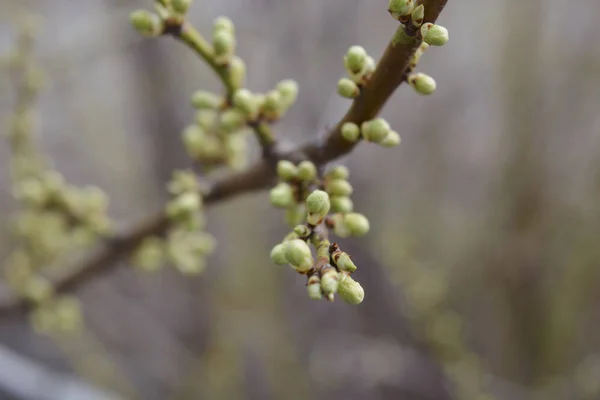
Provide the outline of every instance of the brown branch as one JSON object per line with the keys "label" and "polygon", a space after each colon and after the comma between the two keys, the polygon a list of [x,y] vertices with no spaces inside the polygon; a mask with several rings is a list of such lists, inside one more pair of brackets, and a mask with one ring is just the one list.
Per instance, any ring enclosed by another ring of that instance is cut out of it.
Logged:
{"label": "brown branch", "polygon": [[[343,124],[350,121],[359,124],[376,116],[399,85],[404,81],[405,73],[411,58],[419,44],[418,40],[409,45],[390,42],[375,71],[367,84],[362,88],[361,95],[355,99],[347,113],[323,140],[308,143],[290,151],[282,151],[274,149],[272,157],[260,160],[247,170],[227,177],[214,183],[205,193],[205,204],[210,205],[246,193],[267,188],[274,183],[276,162],[281,159],[298,159],[307,158],[319,165],[323,165],[350,152],[356,144],[343,139],[340,130]],[[146,237],[164,233],[169,225],[165,215],[161,213],[127,234],[103,244],[88,258],[75,267],[67,269],[62,276],[51,277],[57,292],[67,292],[75,289],[83,283],[95,277],[105,274],[115,266],[119,260],[131,253]],[[0,314],[22,310],[28,306],[25,300],[18,297],[11,291],[7,289],[0,294]],[[420,3],[425,5],[427,22],[434,22],[448,0],[425,0]]]}

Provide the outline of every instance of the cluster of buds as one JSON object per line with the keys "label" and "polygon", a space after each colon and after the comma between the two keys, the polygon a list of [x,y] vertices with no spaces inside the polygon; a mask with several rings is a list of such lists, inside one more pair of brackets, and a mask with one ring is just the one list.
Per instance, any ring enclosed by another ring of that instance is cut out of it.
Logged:
{"label": "cluster of buds", "polygon": [[[279,265],[288,264],[299,273],[308,276],[307,287],[309,297],[313,299],[325,299],[332,301],[337,292],[343,300],[353,304],[361,303],[364,297],[364,292],[361,286],[349,276],[357,269],[349,255],[340,250],[337,243],[331,243],[328,238],[329,229],[333,231],[336,235],[343,238],[350,236],[364,236],[369,230],[369,222],[365,216],[353,211],[353,203],[350,197],[353,189],[348,181],[349,173],[346,167],[340,166],[333,168],[320,177],[314,164],[306,160],[297,165],[285,160],[278,163],[277,172],[282,181],[271,190],[271,201],[275,206],[287,209],[287,222],[295,226],[282,242],[274,247],[271,252],[272,261]],[[310,245],[315,248],[315,257]]]}
{"label": "cluster of buds", "polygon": [[407,82],[414,89],[416,93],[423,95],[430,95],[436,90],[436,82],[432,77],[426,74],[413,72],[426,49],[430,46],[443,46],[449,39],[448,31],[445,27],[428,22],[424,24],[425,10],[425,6],[422,4],[415,6],[415,0],[389,0],[388,11],[393,18],[401,22],[402,25],[398,31],[395,40],[404,42],[419,39],[421,43],[410,62],[407,73]]}
{"label": "cluster of buds", "polygon": [[400,135],[395,131],[392,130],[388,122],[382,118],[377,118],[363,122],[360,126],[358,124],[351,122],[347,122],[342,125],[341,132],[342,137],[351,142],[355,142],[362,139],[368,142],[372,142],[388,148],[395,147],[399,145],[401,141]]}
{"label": "cluster of buds", "polygon": [[146,238],[134,253],[132,257],[132,263],[142,269],[148,271],[157,270],[167,263],[171,263],[181,272],[185,274],[197,274],[202,272],[206,265],[206,257],[214,251],[216,244],[214,238],[208,233],[203,230],[205,226],[200,188],[194,173],[190,171],[176,171],[169,185],[169,190],[174,197],[166,205],[166,213],[171,222],[169,230],[165,238],[155,237]]}
{"label": "cluster of buds", "polygon": [[373,58],[369,56],[364,48],[360,46],[351,46],[344,57],[344,65],[349,77],[341,78],[338,82],[337,92],[343,97],[348,98],[355,98],[360,94],[360,90],[367,82],[376,68],[376,64]]}
{"label": "cluster of buds", "polygon": [[155,12],[151,12],[143,9],[134,11],[130,15],[130,21],[132,25],[141,35],[151,37],[162,35],[167,30],[169,26],[181,26],[193,0],[159,0],[154,3]]}

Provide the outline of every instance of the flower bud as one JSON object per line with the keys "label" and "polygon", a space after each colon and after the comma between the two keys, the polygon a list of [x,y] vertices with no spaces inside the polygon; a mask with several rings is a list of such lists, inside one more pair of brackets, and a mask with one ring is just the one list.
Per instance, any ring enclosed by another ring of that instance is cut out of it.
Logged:
{"label": "flower bud", "polygon": [[284,108],[284,106],[280,92],[274,90],[268,92],[265,96],[261,111],[267,119],[274,120],[278,119],[281,115]]}
{"label": "flower bud", "polygon": [[26,283],[23,289],[25,297],[33,302],[40,303],[52,297],[54,293],[54,288],[50,282],[46,279],[39,276],[32,276]]}
{"label": "flower bud", "polygon": [[161,34],[163,29],[163,24],[159,16],[146,10],[138,10],[130,13],[130,22],[137,32],[144,36],[157,36]]}
{"label": "flower bud", "polygon": [[243,87],[245,79],[246,73],[246,66],[244,62],[241,58],[237,56],[233,56],[229,64],[229,75],[233,88],[237,89]]}
{"label": "flower bud", "polygon": [[335,213],[347,213],[353,211],[353,202],[349,197],[345,196],[333,196],[330,198],[331,204],[331,211]]}
{"label": "flower bud", "polygon": [[425,95],[429,95],[433,93],[436,89],[436,84],[435,80],[431,77],[423,73],[413,73],[409,75],[407,80],[409,84],[418,94]]}
{"label": "flower bud", "polygon": [[331,206],[329,196],[325,191],[319,190],[315,190],[307,197],[306,201],[307,211],[309,215],[313,214],[318,216],[320,219],[326,216],[329,211]]}
{"label": "flower bud", "polygon": [[149,272],[158,270],[164,263],[165,253],[164,244],[163,240],[157,237],[148,237],[138,247],[132,256],[131,261],[134,266]]}
{"label": "flower bud", "polygon": [[401,142],[401,140],[400,136],[397,132],[393,131],[390,131],[384,140],[380,142],[380,145],[384,147],[388,147],[389,148],[398,146]]}
{"label": "flower bud", "polygon": [[311,229],[308,226],[304,225],[296,225],[294,228],[294,233],[299,236],[297,237],[304,238],[309,237],[311,233]]}
{"label": "flower bud", "polygon": [[341,130],[341,135],[347,140],[351,142],[357,142],[360,137],[360,129],[358,125],[354,123],[350,122],[347,122],[342,125]]}
{"label": "flower bud", "polygon": [[291,161],[285,160],[280,160],[277,165],[277,173],[280,178],[287,181],[294,179],[297,175],[298,169]]}
{"label": "flower bud", "polygon": [[424,41],[430,45],[435,46],[443,46],[449,39],[448,30],[444,27],[440,25],[436,25],[431,23],[426,23],[421,27],[420,32],[422,37]]}
{"label": "flower bud", "polygon": [[294,203],[293,188],[289,184],[285,183],[280,183],[271,189],[270,194],[270,200],[272,204],[276,207],[281,208],[286,208]]}
{"label": "flower bud", "polygon": [[364,215],[357,213],[352,212],[345,214],[344,219],[344,224],[348,229],[353,236],[364,236],[369,231],[370,227],[369,221]]}
{"label": "flower bud", "polygon": [[339,80],[338,85],[337,91],[342,97],[349,98],[355,98],[360,94],[360,90],[358,86],[355,82],[348,78],[343,78]]}
{"label": "flower bud", "polygon": [[214,20],[213,25],[213,35],[218,31],[222,30],[227,32],[232,35],[235,35],[235,27],[232,21],[227,17],[223,16],[219,16]]}
{"label": "flower bud", "polygon": [[285,256],[285,247],[284,243],[280,243],[273,247],[270,254],[271,260],[277,265],[284,265],[288,263],[288,262]]}
{"label": "flower bud", "polygon": [[321,276],[321,288],[323,292],[327,295],[336,293],[338,289],[339,281],[338,272],[332,267],[326,267],[323,272]]}
{"label": "flower bud", "polygon": [[388,10],[392,16],[396,19],[400,19],[402,17],[410,15],[414,8],[414,0],[389,0],[388,6]]}
{"label": "flower bud", "polygon": [[199,210],[201,206],[201,200],[200,196],[196,193],[190,192],[186,192],[179,195],[174,198],[168,203],[166,207],[166,211],[167,215],[171,218],[177,219],[186,217]]}
{"label": "flower bud", "polygon": [[352,186],[348,181],[340,179],[335,179],[327,182],[326,187],[327,192],[332,196],[348,196],[352,194],[353,190]]}
{"label": "flower bud", "polygon": [[371,142],[380,143],[387,136],[391,129],[388,123],[382,118],[377,118],[372,120],[363,122],[361,126],[361,131],[364,139]]}
{"label": "flower bud", "polygon": [[310,181],[314,180],[317,176],[317,169],[314,163],[310,161],[302,161],[297,166],[298,170],[297,175],[301,180],[306,181]]}
{"label": "flower bud", "polygon": [[320,278],[316,275],[312,275],[309,279],[307,285],[307,291],[310,298],[314,300],[321,300],[323,296],[322,294],[321,287],[321,282]]}
{"label": "flower bud", "polygon": [[212,110],[199,110],[196,114],[194,119],[196,124],[202,129],[206,131],[210,131],[214,126],[215,121],[217,118],[218,113]]}
{"label": "flower bud", "polygon": [[199,90],[192,95],[191,101],[194,108],[199,109],[203,109],[216,110],[221,106],[222,102],[222,98],[216,94],[208,92],[203,90]]}
{"label": "flower bud", "polygon": [[228,109],[221,114],[221,118],[219,123],[219,127],[223,132],[228,133],[232,133],[240,129],[245,126],[246,122],[244,115],[239,110],[235,109]]}
{"label": "flower bud", "polygon": [[296,81],[292,80],[283,80],[276,85],[276,89],[279,93],[286,109],[290,107],[296,101],[298,93],[298,85]]}
{"label": "flower bud", "polygon": [[171,3],[173,9],[176,13],[181,14],[186,14],[190,6],[191,6],[192,0],[172,0]]}
{"label": "flower bud", "polygon": [[245,89],[240,89],[234,92],[233,99],[232,99],[234,106],[244,113],[245,116],[251,120],[256,119],[259,109],[259,104],[257,100],[253,94],[249,90]]}
{"label": "flower bud", "polygon": [[293,239],[284,243],[285,247],[285,256],[287,260],[297,271],[301,272],[305,272],[312,268],[313,262],[313,258],[312,253],[310,248],[306,242],[300,239]]}
{"label": "flower bud", "polygon": [[351,273],[357,269],[356,265],[352,261],[350,257],[347,253],[340,251],[333,253],[333,259],[339,269]]}
{"label": "flower bud", "polygon": [[228,64],[231,60],[232,56],[235,52],[236,42],[235,36],[230,32],[225,30],[217,30],[213,36],[213,44],[215,56],[215,60],[218,64],[223,65]]}
{"label": "flower bud", "polygon": [[351,46],[344,58],[344,64],[346,68],[350,74],[359,74],[366,67],[367,59],[368,55],[364,48],[360,46]]}
{"label": "flower bud", "polygon": [[420,27],[422,25],[424,17],[425,9],[423,4],[421,4],[415,8],[412,12],[411,17],[412,24],[416,27]]}
{"label": "flower bud", "polygon": [[364,290],[359,283],[354,280],[346,274],[340,272],[339,276],[338,295],[346,302],[354,305],[359,304],[363,301],[364,297]]}
{"label": "flower bud", "polygon": [[333,168],[326,173],[325,176],[328,179],[334,179],[347,180],[349,177],[349,171],[347,167],[342,165],[340,165]]}

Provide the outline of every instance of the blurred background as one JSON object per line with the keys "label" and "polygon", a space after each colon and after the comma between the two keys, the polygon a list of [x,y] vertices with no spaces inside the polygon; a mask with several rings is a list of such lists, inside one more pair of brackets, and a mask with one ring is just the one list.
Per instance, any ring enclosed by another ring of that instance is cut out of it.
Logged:
{"label": "blurred background", "polygon": [[[305,278],[270,263],[269,250],[287,232],[282,213],[270,207],[265,193],[247,195],[209,208],[209,231],[217,237],[218,247],[202,277],[189,278],[168,267],[155,274],[141,274],[123,263],[108,274],[83,284],[75,293],[83,303],[87,329],[82,334],[47,337],[34,333],[24,314],[0,318],[0,399],[387,399],[416,400],[459,399],[600,399],[600,34],[600,3],[596,0],[561,1],[555,0],[450,0],[439,21],[451,31],[449,44],[429,50],[418,67],[439,82],[435,96],[421,97],[403,85],[382,112],[402,137],[402,146],[391,151],[365,144],[341,161],[350,168],[356,209],[370,217],[372,229],[367,238],[340,241],[360,268],[354,275],[366,290],[365,301],[359,306],[311,301],[305,293]],[[150,0],[1,0],[0,5],[0,55],[13,49],[19,9],[44,16],[35,54],[52,82],[37,102],[42,120],[37,143],[72,184],[94,183],[110,194],[110,215],[126,230],[158,211],[167,198],[165,185],[173,170],[189,165],[178,134],[194,117],[188,98],[197,89],[219,90],[218,80],[188,49],[170,38],[143,39],[130,28],[128,16],[133,9],[151,7]],[[189,19],[207,35],[214,17],[227,14],[236,24],[240,56],[248,63],[248,88],[264,92],[286,77],[299,81],[299,101],[275,129],[280,138],[301,142],[320,136],[342,116],[350,103],[334,94],[337,80],[344,74],[342,58],[349,46],[359,44],[379,58],[397,26],[385,11],[388,2],[360,0],[195,0]],[[8,146],[1,142],[0,161],[0,261],[12,250],[7,225],[16,205],[9,192]],[[0,78],[0,114],[5,120],[15,103],[10,79]]]}

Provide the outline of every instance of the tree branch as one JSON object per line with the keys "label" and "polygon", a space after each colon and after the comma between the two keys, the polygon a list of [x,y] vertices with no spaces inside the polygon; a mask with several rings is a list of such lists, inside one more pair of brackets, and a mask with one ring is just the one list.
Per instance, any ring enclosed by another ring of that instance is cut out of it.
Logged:
{"label": "tree branch", "polygon": [[[273,184],[276,176],[275,169],[277,161],[284,159],[296,160],[301,159],[309,159],[321,166],[352,151],[356,144],[345,140],[341,135],[341,126],[346,122],[353,122],[359,124],[376,116],[392,94],[405,78],[405,72],[414,53],[420,44],[418,40],[410,44],[396,43],[391,40],[368,83],[363,87],[360,96],[355,99],[347,113],[328,134],[325,138],[299,146],[289,151],[273,150],[272,157],[262,159],[245,171],[235,174],[213,183],[205,193],[204,197],[206,205],[226,200],[242,194],[267,188]],[[51,277],[57,292],[67,292],[75,289],[83,283],[95,277],[105,274],[113,268],[119,260],[131,253],[146,237],[161,234],[167,230],[169,223],[165,215],[161,212],[125,235],[104,243],[86,259],[65,271],[63,275]],[[0,294],[0,315],[25,309],[28,305],[25,300],[18,297],[12,291],[5,289]],[[448,0],[424,0],[426,15],[425,22],[435,22]]]}

